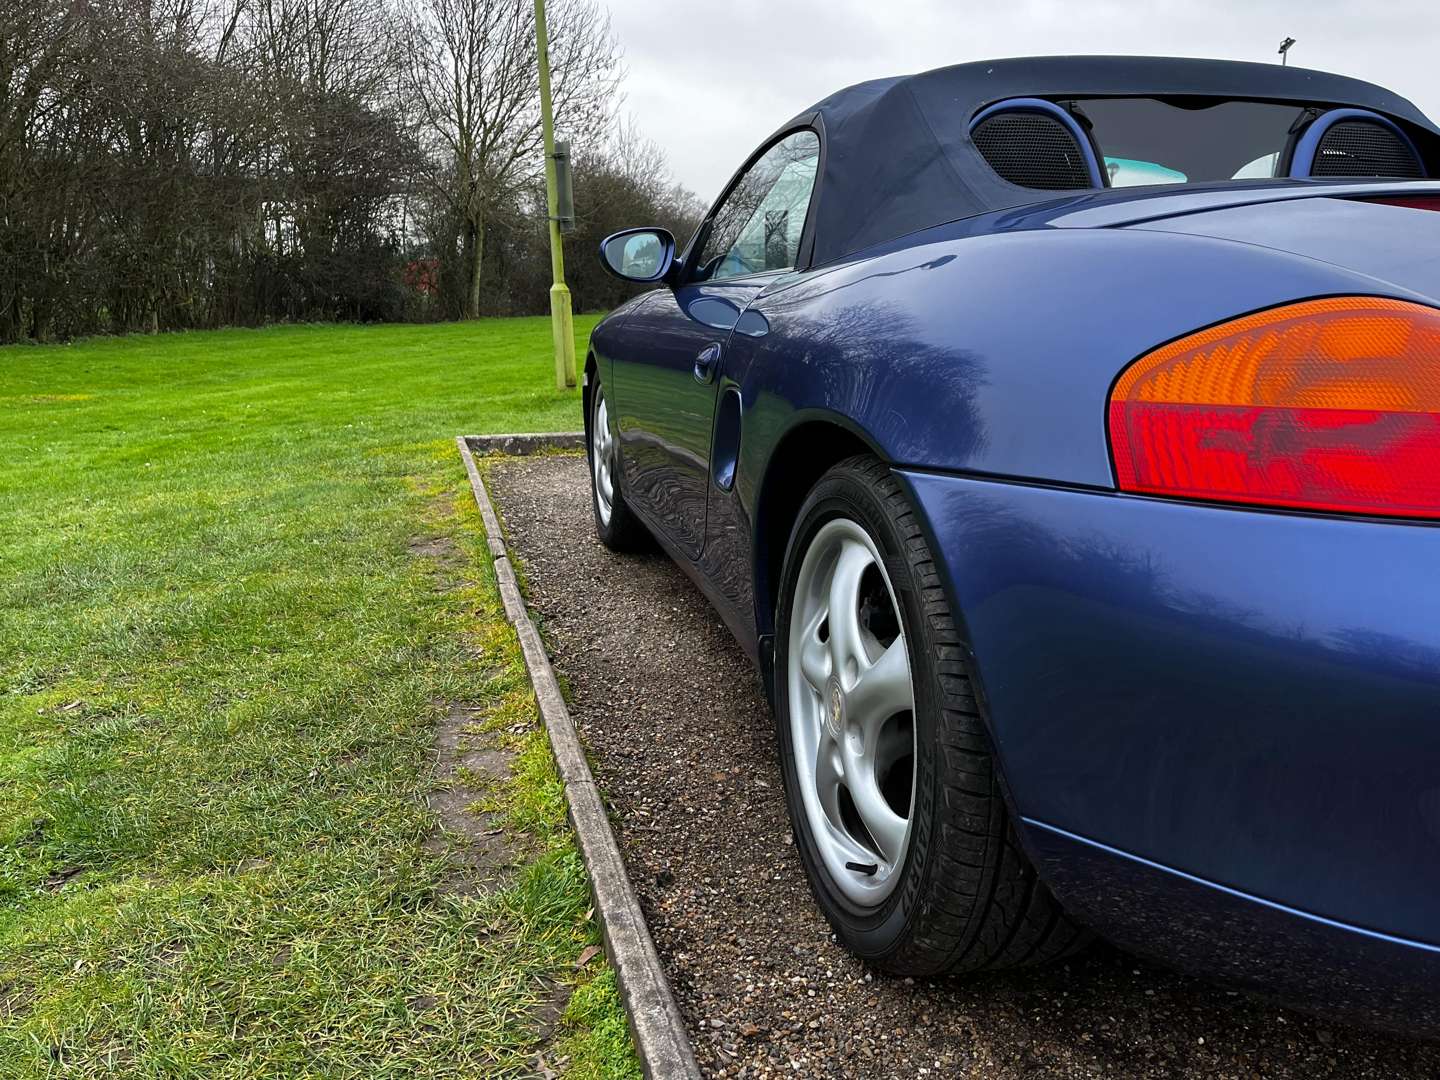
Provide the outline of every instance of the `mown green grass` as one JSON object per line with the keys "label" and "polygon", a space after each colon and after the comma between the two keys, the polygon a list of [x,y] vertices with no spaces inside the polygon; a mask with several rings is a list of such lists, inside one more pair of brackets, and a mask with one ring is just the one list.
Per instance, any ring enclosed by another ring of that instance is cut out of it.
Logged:
{"label": "mown green grass", "polygon": [[[558,791],[526,738],[522,772],[502,799],[537,838],[535,859],[511,888],[475,899],[447,891],[445,854],[421,847],[436,825],[427,807],[433,724],[449,701],[533,717],[515,644],[502,619],[453,435],[463,432],[578,428],[578,393],[554,391],[546,320],[423,327],[301,327],[90,341],[67,346],[0,348],[0,877],[0,1076],[497,1077],[529,1070],[538,1052],[581,1076],[633,1076],[635,1067],[611,977],[598,958],[577,975],[575,959],[595,938],[582,869],[564,826]],[[551,996],[552,980],[581,983],[552,1046],[536,1046],[534,1003]],[[414,540],[450,537],[461,553],[447,563],[413,553]]]}

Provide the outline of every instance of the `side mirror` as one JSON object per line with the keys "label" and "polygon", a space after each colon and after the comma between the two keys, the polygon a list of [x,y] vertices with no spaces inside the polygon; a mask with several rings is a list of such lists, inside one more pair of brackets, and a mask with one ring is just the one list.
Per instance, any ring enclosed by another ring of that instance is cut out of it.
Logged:
{"label": "side mirror", "polygon": [[645,284],[656,283],[666,278],[674,262],[675,254],[675,241],[672,233],[660,228],[638,228],[625,230],[611,235],[601,242],[600,251],[602,263],[609,272],[624,280]]}

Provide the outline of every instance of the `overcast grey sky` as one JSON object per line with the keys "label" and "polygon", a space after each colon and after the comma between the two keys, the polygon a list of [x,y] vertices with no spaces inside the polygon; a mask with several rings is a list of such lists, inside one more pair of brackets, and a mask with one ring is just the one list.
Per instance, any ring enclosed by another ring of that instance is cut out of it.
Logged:
{"label": "overcast grey sky", "polygon": [[1149,54],[1271,61],[1283,36],[1295,36],[1292,63],[1376,81],[1409,98],[1433,118],[1440,119],[1440,5],[1433,0],[1279,2],[1275,0],[1221,0],[1152,4],[1066,0],[1009,0],[957,3],[927,0],[607,0],[629,71],[624,108],[644,134],[664,148],[676,177],[709,204],[743,158],[781,122],[836,89],[865,79],[922,70],[950,63],[1010,56],[1089,53]]}

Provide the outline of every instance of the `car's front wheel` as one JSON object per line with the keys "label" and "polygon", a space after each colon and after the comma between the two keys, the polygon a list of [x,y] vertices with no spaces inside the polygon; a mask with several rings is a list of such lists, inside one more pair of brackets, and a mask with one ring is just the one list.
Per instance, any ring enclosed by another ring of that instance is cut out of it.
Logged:
{"label": "car's front wheel", "polygon": [[635,551],[645,548],[650,542],[649,533],[630,509],[618,484],[619,472],[618,447],[611,427],[609,405],[602,385],[596,378],[590,388],[587,455],[591,475],[592,505],[597,535],[607,548],[616,551]]}
{"label": "car's front wheel", "polygon": [[1000,791],[993,751],[970,683],[955,623],[918,521],[897,481],[880,461],[864,455],[844,461],[822,476],[802,507],[787,550],[778,615],[775,703],[788,807],[812,890],[841,940],[858,955],[888,970],[914,976],[1023,965],[1059,956],[1080,945],[1086,933],[1068,920],[1021,852]]}

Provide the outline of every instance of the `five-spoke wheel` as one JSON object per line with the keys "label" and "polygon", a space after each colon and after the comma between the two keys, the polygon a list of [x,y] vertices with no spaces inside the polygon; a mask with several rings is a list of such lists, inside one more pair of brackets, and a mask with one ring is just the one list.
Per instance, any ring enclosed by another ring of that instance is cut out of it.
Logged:
{"label": "five-spoke wheel", "polygon": [[589,406],[587,452],[590,464],[592,499],[597,536],[605,546],[616,551],[643,551],[651,542],[648,532],[626,503],[620,483],[621,470],[619,446],[612,426],[610,408],[603,386],[592,368],[587,374],[587,394]]}
{"label": "five-spoke wheel", "polygon": [[595,401],[590,437],[590,454],[593,477],[596,514],[603,525],[608,525],[613,513],[614,488],[613,479],[614,440],[610,430],[608,406],[601,388],[597,385],[594,391]]}
{"label": "five-spoke wheel", "polygon": [[789,718],[802,799],[817,848],[839,890],[857,904],[875,905],[894,889],[907,850],[914,785],[914,699],[906,641],[893,588],[873,539],[857,521],[840,517],[826,522],[811,542],[799,571],[789,635]]}

